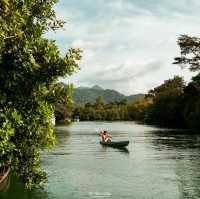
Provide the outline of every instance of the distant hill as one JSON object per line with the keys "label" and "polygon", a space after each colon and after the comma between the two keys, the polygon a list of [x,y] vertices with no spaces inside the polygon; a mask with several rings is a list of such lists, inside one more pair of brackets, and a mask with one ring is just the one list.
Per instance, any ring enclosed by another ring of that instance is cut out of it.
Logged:
{"label": "distant hill", "polygon": [[138,94],[134,95],[126,96],[115,90],[108,89],[104,89],[97,85],[96,85],[92,87],[79,87],[74,89],[73,96],[74,100],[76,104],[84,104],[88,102],[93,103],[94,103],[97,97],[102,96],[106,104],[107,103],[114,101],[120,101],[126,98],[129,102],[131,101],[135,101],[141,97],[145,96],[143,95],[145,94]]}
{"label": "distant hill", "polygon": [[133,95],[127,96],[128,101],[130,102],[133,101],[131,102],[138,100],[140,98],[145,96],[145,94],[137,94]]}
{"label": "distant hill", "polygon": [[99,90],[104,90],[104,89],[97,85],[96,85],[92,87],[92,89]]}

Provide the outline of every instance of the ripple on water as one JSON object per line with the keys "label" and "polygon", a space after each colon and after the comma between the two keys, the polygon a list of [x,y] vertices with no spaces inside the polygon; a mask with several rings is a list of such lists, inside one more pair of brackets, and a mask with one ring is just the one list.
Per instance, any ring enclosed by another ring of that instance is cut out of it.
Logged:
{"label": "ripple on water", "polygon": [[[173,199],[192,199],[200,197],[200,136],[182,131],[174,131],[156,128],[145,125],[140,125],[133,122],[81,122],[66,126],[60,126],[56,127],[58,143],[51,151],[42,153],[42,164],[49,176],[49,183],[45,190],[40,190],[40,192],[25,192],[21,184],[14,178],[12,178],[10,189],[5,193],[0,195],[1,199],[21,198],[22,199],[61,199],[68,198],[72,199],[97,198],[108,198],[119,199],[123,198],[132,199],[148,199],[152,198]],[[130,140],[130,143],[126,150],[100,146],[98,133],[106,128],[115,140]]]}

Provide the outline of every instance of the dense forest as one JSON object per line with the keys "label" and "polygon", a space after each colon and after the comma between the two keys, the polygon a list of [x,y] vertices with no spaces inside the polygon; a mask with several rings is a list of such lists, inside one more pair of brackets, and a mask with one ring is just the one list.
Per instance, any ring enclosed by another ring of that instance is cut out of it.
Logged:
{"label": "dense forest", "polygon": [[[73,118],[79,117],[78,118],[83,121],[92,121],[96,120],[109,121],[122,120],[126,121],[129,120],[140,121],[149,124],[157,125],[166,127],[183,128],[191,128],[195,129],[200,127],[199,120],[200,122],[200,74],[198,74],[186,85],[182,77],[176,76],[173,78],[165,81],[159,86],[149,91],[144,97],[142,96],[137,100],[132,102],[128,102],[126,98],[120,101],[115,101],[108,103],[104,103],[103,97],[99,96],[94,103],[85,103],[84,105],[78,106],[74,104],[73,108],[64,110],[67,112],[71,112],[70,117]],[[64,120],[64,115],[60,117]]]}
{"label": "dense forest", "polygon": [[80,119],[81,120],[91,120],[89,121],[98,120],[106,120],[110,121],[119,120],[129,120],[128,108],[128,104],[127,99],[122,100],[118,102],[111,102],[107,104],[105,104],[102,97],[101,96],[97,98],[95,104],[87,103],[83,106],[79,106],[74,108],[73,111],[73,117],[74,119],[77,115]]}

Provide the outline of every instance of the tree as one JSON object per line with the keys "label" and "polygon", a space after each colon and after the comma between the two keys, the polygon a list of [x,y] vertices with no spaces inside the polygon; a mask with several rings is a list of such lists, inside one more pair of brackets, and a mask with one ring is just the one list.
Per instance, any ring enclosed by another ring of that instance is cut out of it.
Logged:
{"label": "tree", "polygon": [[[61,87],[63,90],[62,100],[57,100],[55,106],[55,117],[56,121],[66,121],[70,119],[71,119],[72,115],[73,105],[72,95],[73,85],[69,84],[70,85],[65,85],[65,86],[63,89],[62,86],[62,84],[58,84],[57,86]],[[60,92],[59,93],[60,95]]]}
{"label": "tree", "polygon": [[181,64],[184,66],[189,65],[189,69],[192,71],[200,71],[200,38],[196,37],[191,37],[187,35],[183,35],[178,38],[178,44],[180,48],[181,52],[181,56],[180,57],[176,57],[175,60],[174,64]]}
{"label": "tree", "polygon": [[146,111],[152,104],[152,99],[149,97],[142,97],[136,101],[132,103],[128,106],[128,111],[129,117],[133,120],[140,121],[144,121],[146,113]]}
{"label": "tree", "polygon": [[94,107],[99,110],[103,109],[104,107],[104,100],[102,96],[100,96],[96,98],[96,103],[95,101]]}
{"label": "tree", "polygon": [[159,86],[155,87],[157,88],[152,89],[148,92],[148,96],[155,100],[157,98],[162,95],[173,95],[171,96],[178,95],[182,95],[184,93],[185,83],[182,77],[176,76],[174,76],[174,78],[167,80],[163,81],[165,82]]}
{"label": "tree", "polygon": [[[200,73],[199,73],[194,77],[193,77],[191,82],[187,85],[184,91],[184,107],[183,112],[184,116],[184,120],[187,127],[197,129],[200,127],[199,123],[200,117]],[[191,71],[196,72],[200,72],[200,38],[196,37],[192,37],[185,35],[183,35],[179,37],[178,42],[181,52],[181,56],[175,58],[175,64],[181,64],[184,66],[188,66]]]}
{"label": "tree", "polygon": [[126,106],[128,105],[128,100],[125,98],[126,99],[123,99],[117,103],[119,104],[117,105]]}
{"label": "tree", "polygon": [[55,85],[59,77],[68,76],[79,68],[77,61],[81,58],[79,49],[69,49],[65,56],[61,57],[60,53],[54,41],[43,38],[43,34],[49,30],[55,30],[63,26],[64,22],[57,19],[53,7],[57,0],[50,0],[46,1],[40,0],[0,0],[0,167],[6,165],[11,165],[12,169],[23,181],[27,188],[33,188],[41,185],[46,182],[46,174],[40,169],[40,150],[46,147],[52,146],[55,142],[55,136],[50,119],[54,113],[54,106],[56,101],[63,97],[63,89],[58,89]]}
{"label": "tree", "polygon": [[198,76],[193,77],[191,82],[186,86],[184,94],[184,107],[183,112],[185,123],[188,128],[199,129],[200,127],[200,122],[199,124],[200,118],[200,74],[196,75]]}
{"label": "tree", "polygon": [[149,91],[148,95],[146,95],[152,99],[152,105],[148,107],[147,112],[146,110],[145,120],[147,123],[170,127],[179,127],[183,125],[182,113],[183,103],[183,96],[185,85],[185,84],[182,77],[176,76],[172,79],[166,80],[164,83],[157,87]]}

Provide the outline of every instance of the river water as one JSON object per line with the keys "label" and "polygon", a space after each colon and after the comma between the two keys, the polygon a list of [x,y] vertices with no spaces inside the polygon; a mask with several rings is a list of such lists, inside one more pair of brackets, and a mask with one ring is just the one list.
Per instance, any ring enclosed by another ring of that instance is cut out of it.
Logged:
{"label": "river water", "polygon": [[[13,199],[17,198],[24,199],[85,199],[96,198],[121,199],[123,198],[132,199],[195,199],[200,198],[200,135],[194,133],[183,131],[172,131],[168,129],[163,129],[137,124],[133,122],[78,122],[68,126],[56,126],[58,142],[54,149],[49,152],[42,153],[42,166],[48,172],[49,178],[49,184],[42,190],[28,191],[24,190],[23,185],[13,176],[11,176],[9,189],[0,195],[0,199]],[[104,147],[99,144],[99,139],[98,134],[100,130],[107,130],[112,136],[114,140],[129,140],[130,143],[126,150],[122,150],[108,147]]]}

